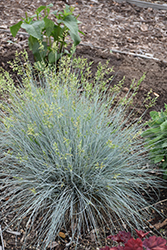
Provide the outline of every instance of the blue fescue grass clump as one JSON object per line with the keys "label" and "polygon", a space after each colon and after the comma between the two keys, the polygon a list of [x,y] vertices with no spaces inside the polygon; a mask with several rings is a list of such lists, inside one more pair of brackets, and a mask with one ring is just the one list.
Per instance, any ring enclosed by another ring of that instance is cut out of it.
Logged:
{"label": "blue fescue grass clump", "polygon": [[[93,84],[88,81],[81,69],[79,71],[68,62],[63,62],[58,72],[53,74],[46,72],[45,76],[38,83],[29,75],[24,78],[24,88],[15,88],[11,79],[1,80],[1,89],[8,98],[1,106],[0,129],[1,133],[0,144],[0,177],[1,205],[8,208],[7,215],[13,213],[14,217],[11,223],[15,222],[18,226],[26,216],[26,237],[33,229],[37,233],[33,244],[36,246],[40,245],[42,249],[46,249],[59,233],[62,228],[68,231],[72,240],[77,239],[85,232],[95,229],[98,239],[98,228],[110,224],[111,230],[115,228],[114,224],[118,222],[120,226],[125,225],[132,227],[141,228],[146,217],[147,210],[142,209],[148,205],[138,190],[145,190],[149,186],[154,187],[157,183],[154,175],[150,176],[150,171],[147,159],[146,149],[140,136],[142,129],[142,124],[138,122],[128,123],[128,117],[126,117],[126,106],[132,100],[124,97],[123,101],[118,101],[117,87],[112,95],[102,95],[105,84],[99,80],[103,73],[97,72],[95,79],[98,84],[94,89]],[[90,69],[86,68],[89,74]]]}

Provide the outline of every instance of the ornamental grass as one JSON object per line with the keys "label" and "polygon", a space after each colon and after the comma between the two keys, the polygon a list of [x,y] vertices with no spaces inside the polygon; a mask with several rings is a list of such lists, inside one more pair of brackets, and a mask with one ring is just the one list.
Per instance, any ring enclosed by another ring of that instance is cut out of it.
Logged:
{"label": "ornamental grass", "polygon": [[45,249],[55,240],[62,228],[69,234],[71,240],[77,244],[78,238],[94,229],[98,240],[98,228],[108,226],[114,231],[116,223],[120,228],[124,227],[140,229],[149,216],[149,209],[143,209],[149,205],[141,193],[146,193],[149,187],[153,188],[159,184],[147,159],[147,150],[140,135],[143,129],[141,118],[129,123],[132,112],[127,114],[126,110],[133,98],[133,94],[127,95],[120,99],[120,90],[122,83],[109,90],[109,81],[106,75],[111,73],[107,67],[99,66],[94,78],[91,75],[90,66],[82,59],[69,60],[62,60],[58,72],[47,70],[36,80],[29,71],[22,74],[22,85],[15,87],[7,72],[1,79],[1,92],[6,97],[1,102],[0,129],[1,133],[0,142],[0,187],[1,209],[6,209],[6,216],[13,214],[9,227],[12,223],[19,229],[22,221],[26,219],[26,227],[24,248],[30,233],[34,232],[34,241],[30,243],[37,248]]}

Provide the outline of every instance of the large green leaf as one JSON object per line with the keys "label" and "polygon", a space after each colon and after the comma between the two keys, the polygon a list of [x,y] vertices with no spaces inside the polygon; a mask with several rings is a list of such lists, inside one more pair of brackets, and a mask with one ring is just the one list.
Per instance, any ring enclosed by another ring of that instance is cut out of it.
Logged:
{"label": "large green leaf", "polygon": [[45,60],[45,58],[47,54],[47,43],[45,42],[39,42],[39,40],[31,36],[29,36],[28,41],[29,49],[32,50],[33,56],[34,54],[34,59],[37,61],[41,61]]}
{"label": "large green leaf", "polygon": [[57,52],[55,52],[51,51],[48,55],[49,64],[50,63],[55,63],[55,62],[57,59]]}
{"label": "large green leaf", "polygon": [[29,49],[32,50],[33,48],[33,44],[39,41],[38,40],[38,39],[35,38],[31,36],[29,36],[28,41]]}
{"label": "large green leaf", "polygon": [[80,42],[81,40],[77,32],[77,35],[76,33],[72,33],[70,30],[69,33],[71,37],[74,42],[74,45],[77,46]]}
{"label": "large green leaf", "polygon": [[150,140],[148,142],[150,145],[156,143],[161,140],[162,140],[163,136],[164,135],[159,135],[158,137],[158,135],[153,139],[150,138]]}
{"label": "large green leaf", "polygon": [[152,128],[148,129],[141,134],[142,137],[155,137],[157,133],[158,135],[160,132],[160,128],[158,127],[154,128]]}
{"label": "large green leaf", "polygon": [[46,17],[44,19],[46,32],[47,36],[50,36],[54,28],[54,24],[55,26],[54,22]]}
{"label": "large green leaf", "polygon": [[63,20],[60,21],[69,29],[70,32],[70,35],[72,39],[74,42],[74,44],[75,46],[79,44],[81,40],[78,32],[78,27],[77,20],[74,16],[70,15],[66,16]]}
{"label": "large green leaf", "polygon": [[42,30],[45,26],[45,24],[44,20],[39,20],[41,21],[35,21],[31,24],[22,23],[21,27],[26,30],[28,34],[38,39],[41,39],[42,37]]}
{"label": "large green leaf", "polygon": [[32,52],[36,61],[40,61],[45,60],[45,59],[47,52],[47,46],[46,42],[42,42],[43,47],[41,50],[41,44],[37,41],[33,43],[32,48]]}
{"label": "large green leaf", "polygon": [[[167,161],[165,161],[162,164],[163,169],[166,169],[167,168]],[[165,171],[165,175],[167,175],[167,170]],[[167,177],[167,176],[166,177]]]}
{"label": "large green leaf", "polygon": [[165,121],[160,125],[161,131],[166,132],[167,132],[167,120]]}
{"label": "large green leaf", "polygon": [[162,144],[162,148],[167,148],[167,141]]}
{"label": "large green leaf", "polygon": [[13,37],[15,37],[21,26],[23,22],[24,21],[19,21],[18,23],[13,25],[13,26],[10,27],[10,31],[11,31]]}
{"label": "large green leaf", "polygon": [[58,25],[54,25],[54,29],[53,29],[51,34],[54,38],[54,41],[59,41],[60,37],[62,38],[63,36],[63,30],[65,30]]}
{"label": "large green leaf", "polygon": [[154,162],[155,163],[161,162],[163,160],[164,156],[165,155],[159,155],[155,157]]}

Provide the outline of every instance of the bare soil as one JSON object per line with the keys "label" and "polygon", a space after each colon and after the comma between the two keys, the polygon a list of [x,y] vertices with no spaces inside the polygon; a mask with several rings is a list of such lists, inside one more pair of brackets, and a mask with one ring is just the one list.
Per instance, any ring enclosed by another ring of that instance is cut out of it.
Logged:
{"label": "bare soil", "polygon": [[[114,68],[114,78],[112,84],[116,84],[125,76],[124,90],[127,91],[133,79],[137,81],[142,77],[143,73],[146,73],[146,77],[141,84],[134,104],[139,115],[143,114],[143,99],[152,88],[152,97],[158,97],[156,104],[152,109],[159,111],[164,108],[164,103],[167,103],[167,11],[148,8],[141,8],[125,2],[121,4],[111,0],[76,0],[78,1],[68,0],[67,3],[75,7],[75,15],[81,14],[78,19],[81,21],[80,28],[85,34],[82,38],[82,44],[77,47],[76,55],[88,58],[88,61],[93,61],[92,68],[94,72],[99,62],[104,63],[109,60],[109,66]],[[1,0],[0,5],[0,66],[12,74],[16,80],[16,76],[7,62],[13,60],[15,55],[16,50],[20,51],[24,49],[28,50],[27,39],[26,35],[18,35],[15,39],[7,32],[10,26],[19,21],[26,11],[30,14],[34,13],[35,9],[41,5],[45,5],[51,3],[47,0],[39,0],[35,1],[31,0]],[[17,249],[21,249],[25,229],[23,224],[19,235],[16,240],[16,233],[3,232],[3,239],[5,246],[5,250]],[[150,222],[153,226],[149,228],[157,234],[167,238],[167,219],[161,218],[153,211],[153,216]],[[94,240],[93,231],[84,236],[80,241],[78,249],[98,249],[99,246],[95,244]],[[167,213],[167,191],[164,189],[160,191],[159,200],[154,200],[155,205],[166,217]],[[53,249],[59,250],[70,249],[75,249],[72,245],[68,247],[66,245],[69,239],[65,237],[65,240],[57,239],[56,245]],[[62,10],[66,2],[53,0],[54,9]],[[102,230],[100,233],[103,246],[110,243],[105,241]],[[166,4],[167,1],[153,1],[153,3]],[[149,110],[144,119],[149,119]],[[33,63],[33,58],[29,50],[30,59]],[[149,59],[143,58],[141,56],[149,57]],[[10,44],[8,40],[15,42]],[[135,56],[129,55],[134,52]],[[2,228],[6,225],[1,224]],[[111,54],[110,50],[114,51]]]}

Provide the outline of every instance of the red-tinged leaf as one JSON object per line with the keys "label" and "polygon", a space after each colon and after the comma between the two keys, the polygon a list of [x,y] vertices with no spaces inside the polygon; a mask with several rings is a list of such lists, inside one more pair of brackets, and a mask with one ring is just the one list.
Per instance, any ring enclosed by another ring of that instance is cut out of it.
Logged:
{"label": "red-tinged leaf", "polygon": [[[124,250],[124,247],[122,246],[117,246],[117,250]],[[110,250],[116,250],[111,248],[110,248]]]}
{"label": "red-tinged leaf", "polygon": [[167,244],[166,246],[167,241],[161,237],[152,236],[150,237],[149,238],[144,240],[143,242],[143,246],[147,249],[145,250],[167,250]]}
{"label": "red-tinged leaf", "polygon": [[137,231],[139,230],[135,229],[136,232],[139,238],[141,239],[145,237],[147,236],[145,235],[147,235],[151,232],[147,232],[145,233],[141,230]]}
{"label": "red-tinged leaf", "polygon": [[117,242],[120,243],[120,242],[125,243],[130,239],[132,238],[131,233],[129,232],[121,231],[116,235],[111,236],[113,235],[111,235],[106,238],[108,238],[112,239],[112,240]]}
{"label": "red-tinged leaf", "polygon": [[143,250],[143,243],[141,239],[137,238],[137,239],[132,238],[130,239],[129,239],[127,243],[126,243],[124,248],[122,249],[127,250]]}

